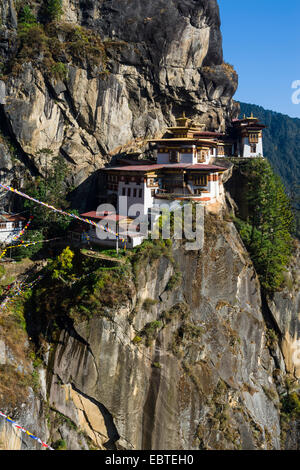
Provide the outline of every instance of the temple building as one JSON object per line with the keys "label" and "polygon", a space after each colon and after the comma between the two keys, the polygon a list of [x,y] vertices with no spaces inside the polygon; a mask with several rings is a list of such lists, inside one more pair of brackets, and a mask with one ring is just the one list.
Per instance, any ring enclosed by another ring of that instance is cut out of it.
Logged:
{"label": "temple building", "polygon": [[9,244],[17,234],[21,231],[25,224],[25,218],[19,215],[2,212],[0,215],[0,243]]}
{"label": "temple building", "polygon": [[128,208],[137,203],[141,204],[143,215],[159,214],[162,205],[193,201],[203,205],[210,205],[224,200],[224,190],[222,182],[222,175],[228,169],[219,161],[225,158],[235,157],[244,158],[263,157],[262,131],[265,127],[258,119],[252,116],[234,120],[227,133],[206,131],[203,125],[194,123],[183,114],[176,122],[176,126],[168,128],[163,138],[150,140],[149,144],[153,151],[155,161],[132,161],[128,158],[117,166],[108,167],[102,170],[105,176],[107,198],[116,208],[116,213],[120,214],[120,203],[122,196],[126,198]]}
{"label": "temple building", "polygon": [[263,141],[262,130],[267,127],[259,122],[258,118],[253,117],[253,113],[250,117],[246,118],[233,120],[232,125],[231,131],[234,144],[233,145],[233,155],[242,158],[248,158],[263,157]]}

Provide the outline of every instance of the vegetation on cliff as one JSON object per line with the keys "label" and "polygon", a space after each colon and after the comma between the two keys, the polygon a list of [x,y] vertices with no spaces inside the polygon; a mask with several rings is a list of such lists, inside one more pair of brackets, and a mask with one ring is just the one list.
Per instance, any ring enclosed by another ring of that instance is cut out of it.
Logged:
{"label": "vegetation on cliff", "polygon": [[56,80],[63,80],[67,78],[67,65],[72,64],[76,65],[83,64],[86,69],[90,71],[94,67],[100,67],[100,72],[106,72],[106,58],[105,45],[98,34],[89,29],[76,25],[61,22],[60,19],[63,12],[61,0],[49,0],[44,6],[37,17],[28,4],[19,9],[18,18],[17,46],[14,51],[10,60],[2,70],[2,79],[11,74],[17,75],[23,63],[31,61],[35,67],[50,77]]}
{"label": "vegetation on cliff", "polygon": [[269,162],[264,159],[259,158],[257,159],[252,159],[244,165],[243,170],[247,174],[248,180],[247,190],[248,210],[248,216],[247,220],[235,219],[235,223],[246,246],[250,254],[259,277],[263,288],[268,291],[274,291],[282,286],[284,272],[291,256],[293,244],[291,234],[293,230],[293,222],[294,220],[290,200],[286,194],[285,189],[278,175],[275,175]]}

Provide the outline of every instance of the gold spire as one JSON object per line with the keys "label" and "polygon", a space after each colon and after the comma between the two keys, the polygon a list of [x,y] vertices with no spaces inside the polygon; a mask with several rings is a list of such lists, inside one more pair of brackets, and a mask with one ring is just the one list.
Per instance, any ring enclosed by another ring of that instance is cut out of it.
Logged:
{"label": "gold spire", "polygon": [[177,118],[176,121],[178,127],[188,127],[188,126],[191,121],[191,120],[186,117],[185,112],[186,111],[183,111],[182,116],[182,117]]}
{"label": "gold spire", "polygon": [[258,118],[254,117],[253,112],[251,112],[251,116],[246,119],[253,120],[258,120]]}

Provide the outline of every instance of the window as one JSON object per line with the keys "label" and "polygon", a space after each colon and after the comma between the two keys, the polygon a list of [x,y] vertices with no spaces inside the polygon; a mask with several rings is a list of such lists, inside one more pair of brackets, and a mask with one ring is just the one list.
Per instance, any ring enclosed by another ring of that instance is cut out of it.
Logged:
{"label": "window", "polygon": [[127,196],[130,197],[131,195],[131,188],[128,188]]}
{"label": "window", "polygon": [[137,189],[135,189],[137,188],[133,189],[133,197],[136,197],[137,195]]}
{"label": "window", "polygon": [[251,143],[250,148],[251,153],[256,153],[257,149],[256,151],[257,147],[256,144],[252,144]]}
{"label": "window", "polygon": [[250,133],[249,136],[249,142],[253,144],[258,143],[259,138],[259,134],[257,133]]}
{"label": "window", "polygon": [[126,189],[124,186],[122,189],[122,196],[125,196],[126,194]]}
{"label": "window", "polygon": [[210,150],[210,154],[213,155],[214,155],[214,150],[213,146]]}
{"label": "window", "polygon": [[0,229],[6,229],[6,223],[0,223]]}
{"label": "window", "polygon": [[13,228],[19,228],[19,222],[13,222]]}
{"label": "window", "polygon": [[178,151],[174,150],[171,150],[170,153],[170,162],[175,163],[179,162],[179,155],[180,155]]}
{"label": "window", "polygon": [[207,186],[207,175],[196,175],[193,177],[194,185],[197,186]]}
{"label": "window", "polygon": [[205,162],[207,155],[207,151],[202,150],[197,152],[197,161],[198,163],[203,162]]}
{"label": "window", "polygon": [[151,191],[151,197],[155,197],[155,191],[153,188]]}
{"label": "window", "polygon": [[142,198],[142,189],[139,189],[139,198]]}

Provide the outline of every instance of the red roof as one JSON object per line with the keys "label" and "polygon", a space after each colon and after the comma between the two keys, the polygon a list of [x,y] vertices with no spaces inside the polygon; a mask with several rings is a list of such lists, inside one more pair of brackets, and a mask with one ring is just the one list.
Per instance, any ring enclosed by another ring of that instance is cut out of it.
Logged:
{"label": "red roof", "polygon": [[24,217],[17,214],[0,213],[0,220],[10,222],[25,221],[26,219]]}
{"label": "red roof", "polygon": [[98,213],[95,211],[91,211],[86,213],[81,214],[82,217],[91,218],[102,220],[105,218],[105,220],[110,221],[118,221],[123,220],[129,218],[127,217],[122,215],[116,214],[112,212],[107,212],[107,214],[103,213]]}
{"label": "red roof", "polygon": [[201,170],[210,170],[215,171],[222,170],[226,170],[226,168],[218,166],[205,164],[199,164],[177,163],[169,164],[155,164],[151,165],[125,166],[106,168],[103,170],[110,171],[108,170],[129,172],[132,171],[138,171],[145,172],[158,170],[163,169],[178,169]]}
{"label": "red roof", "polygon": [[138,171],[145,172],[154,170],[159,169],[163,167],[163,165],[159,164],[154,164],[150,165],[132,165],[113,167],[109,167],[102,169],[108,171],[114,170],[112,171]]}
{"label": "red roof", "polygon": [[219,166],[214,165],[202,164],[193,164],[195,165],[190,165],[185,169],[192,170],[206,170],[219,171],[223,171],[227,170],[227,168]]}

